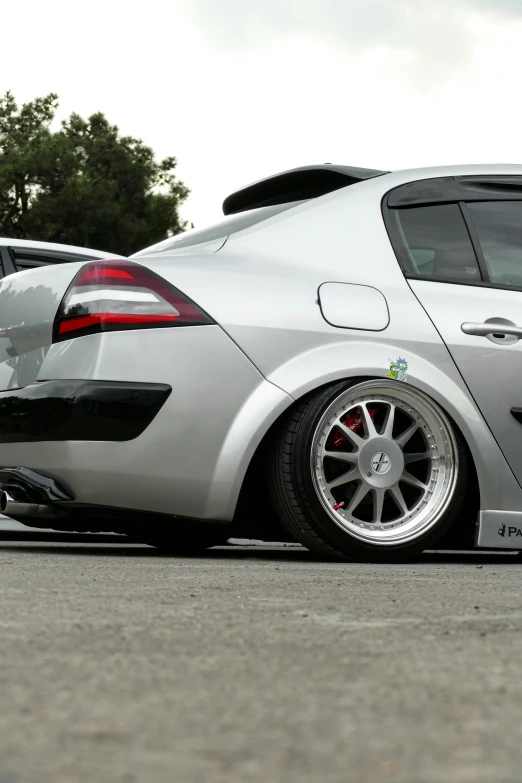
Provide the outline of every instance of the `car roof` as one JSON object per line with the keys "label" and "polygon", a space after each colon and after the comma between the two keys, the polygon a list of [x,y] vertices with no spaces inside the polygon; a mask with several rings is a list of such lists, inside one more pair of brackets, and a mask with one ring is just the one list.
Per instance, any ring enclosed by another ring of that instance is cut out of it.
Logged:
{"label": "car roof", "polygon": [[338,198],[346,199],[348,203],[366,198],[381,199],[390,191],[399,186],[418,181],[440,178],[465,177],[484,177],[515,176],[522,177],[522,165],[501,163],[499,164],[463,164],[395,170],[377,177],[364,180],[359,182],[352,187],[345,188],[328,194],[318,201],[330,200]]}
{"label": "car roof", "polygon": [[[356,201],[367,196],[380,199],[389,191],[400,185],[418,180],[441,177],[489,175],[522,176],[522,164],[464,164],[385,171],[328,164],[308,166],[274,175],[234,192],[224,200],[225,215],[219,223],[179,234],[155,245],[143,249],[132,255],[139,258],[157,252],[184,254],[217,252],[231,233],[241,234],[251,228],[259,229],[266,221],[269,226],[276,219],[291,217],[290,211],[309,208],[315,202],[324,203],[324,199],[348,198]],[[294,201],[299,196],[304,198]],[[253,216],[250,222],[249,213]]]}
{"label": "car roof", "polygon": [[63,253],[68,252],[79,256],[84,255],[90,258],[95,256],[101,259],[124,258],[124,256],[95,249],[65,244],[20,239],[14,238],[0,237],[0,246],[14,247],[24,249],[55,251]]}
{"label": "car roof", "polygon": [[432,178],[454,176],[505,175],[522,176],[522,165],[518,164],[498,163],[499,164],[460,164],[429,167],[424,167],[394,170],[385,174],[380,178],[382,183],[388,183],[395,180],[399,183]]}

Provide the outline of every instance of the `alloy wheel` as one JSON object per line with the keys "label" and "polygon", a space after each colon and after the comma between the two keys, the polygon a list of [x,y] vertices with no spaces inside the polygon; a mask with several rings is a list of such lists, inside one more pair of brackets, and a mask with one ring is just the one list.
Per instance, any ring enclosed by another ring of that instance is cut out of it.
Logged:
{"label": "alloy wheel", "polygon": [[399,382],[368,381],[348,389],[335,399],[321,417],[312,439],[311,466],[315,490],[323,507],[339,527],[364,542],[385,546],[412,541],[424,534],[438,522],[448,507],[454,494],[458,475],[458,452],[452,428],[443,412],[426,395]]}

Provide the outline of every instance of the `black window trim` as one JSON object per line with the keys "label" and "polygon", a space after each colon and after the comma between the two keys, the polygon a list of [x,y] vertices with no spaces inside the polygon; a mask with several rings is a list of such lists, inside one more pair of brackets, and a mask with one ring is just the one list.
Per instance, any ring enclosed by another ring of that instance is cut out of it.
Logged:
{"label": "black window trim", "polygon": [[481,282],[486,283],[491,283],[489,271],[480,243],[477,231],[467,207],[466,202],[461,201],[458,205],[460,209],[471,243],[482,278]]}
{"label": "black window trim", "polygon": [[473,176],[467,175],[416,180],[397,186],[386,193],[384,197],[388,208],[405,208],[419,206],[461,202],[506,200],[513,201],[522,200],[522,175],[481,175]]}
{"label": "black window trim", "polygon": [[[389,239],[404,277],[408,280],[416,280],[474,287],[481,287],[522,292],[522,286],[507,285],[492,282],[474,224],[467,208],[467,203],[476,202],[507,201],[522,201],[522,175],[494,175],[481,177],[453,177],[439,178],[445,187],[451,181],[449,188],[453,197],[447,198],[451,194],[446,191],[446,199],[420,195],[406,204],[389,206],[393,194],[406,187],[418,184],[421,186],[425,183],[437,183],[438,178],[414,181],[396,187],[386,193],[381,202],[382,213]],[[478,267],[483,279],[475,282],[413,274],[406,271],[410,263],[392,212],[427,206],[443,206],[452,204],[459,206],[467,230]],[[509,190],[509,183],[504,181],[515,178],[520,182],[520,195],[514,197],[512,192],[487,194],[483,192],[479,194],[467,193],[458,187],[461,182],[472,180],[484,185],[507,184]],[[433,187],[434,194],[437,187]]]}
{"label": "black window trim", "polygon": [[[24,261],[31,262],[35,262],[35,268],[49,264],[74,263],[85,263],[96,260],[100,260],[100,256],[94,252],[86,254],[81,254],[67,251],[27,247],[22,247],[14,245],[9,246],[0,244],[0,280],[22,270],[17,268],[17,258],[22,266]],[[28,263],[26,268],[30,268]]]}
{"label": "black window trim", "polygon": [[2,273],[2,277],[6,277],[12,273],[17,272],[12,261],[9,254],[7,246],[0,246],[0,260],[1,258],[0,270]]}
{"label": "black window trim", "polygon": [[14,263],[16,263],[16,258],[29,260],[54,261],[54,263],[87,262],[94,260],[99,260],[99,256],[95,253],[86,255],[60,250],[54,250],[26,247],[19,247],[13,245],[8,248]]}
{"label": "black window trim", "polygon": [[[25,271],[32,268],[38,268],[53,264],[71,263],[78,262],[86,263],[95,260],[99,260],[99,256],[95,253],[86,255],[60,250],[54,250],[38,248],[24,247],[13,245],[3,248],[11,272],[5,271],[5,275],[12,274],[21,271]],[[4,268],[7,266],[4,261]],[[17,268],[19,263],[21,268]]]}
{"label": "black window trim", "polygon": [[410,275],[406,274],[404,275],[407,280],[417,281],[422,281],[434,283],[439,283],[464,286],[478,288],[476,287],[488,288],[511,291],[522,292],[522,286],[509,285],[499,284],[487,281],[480,281],[473,283],[453,278],[449,278],[439,277],[435,278],[431,276],[423,275]]}

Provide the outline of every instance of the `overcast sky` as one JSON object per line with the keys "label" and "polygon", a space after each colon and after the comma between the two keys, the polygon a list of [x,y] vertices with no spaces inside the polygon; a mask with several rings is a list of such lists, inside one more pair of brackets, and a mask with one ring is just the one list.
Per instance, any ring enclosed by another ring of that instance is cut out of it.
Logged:
{"label": "overcast sky", "polygon": [[522,162],[520,101],[522,34],[522,0],[168,0],[90,0],[86,4],[67,0],[27,0],[2,5],[0,92],[12,90],[20,102],[54,91],[60,95],[60,118],[75,110],[84,116],[100,109],[125,133],[139,136],[161,156],[176,155],[179,175],[193,191],[182,213],[198,227],[219,220],[223,198],[238,187],[274,172],[309,163],[331,162],[387,169],[451,163]]}

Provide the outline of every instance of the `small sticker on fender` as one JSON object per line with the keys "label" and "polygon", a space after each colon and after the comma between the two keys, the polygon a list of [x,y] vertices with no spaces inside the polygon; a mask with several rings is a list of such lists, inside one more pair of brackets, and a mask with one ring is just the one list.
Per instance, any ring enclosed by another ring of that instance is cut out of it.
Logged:
{"label": "small sticker on fender", "polygon": [[402,381],[406,382],[408,374],[408,364],[406,359],[400,357],[396,360],[387,359],[390,363],[390,367],[388,372],[385,377],[391,378],[395,380]]}

